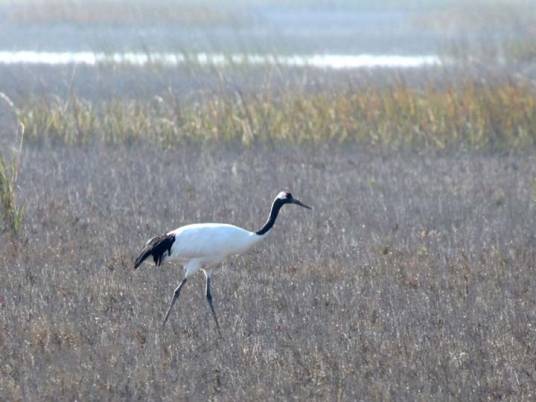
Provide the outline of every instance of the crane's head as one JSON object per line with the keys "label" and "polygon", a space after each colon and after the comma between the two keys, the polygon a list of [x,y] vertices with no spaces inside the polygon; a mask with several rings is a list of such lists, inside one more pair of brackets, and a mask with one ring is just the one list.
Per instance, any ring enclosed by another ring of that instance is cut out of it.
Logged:
{"label": "crane's head", "polygon": [[291,193],[283,191],[278,194],[274,200],[272,206],[268,220],[265,224],[259,231],[255,232],[257,235],[261,236],[265,234],[270,231],[275,222],[275,221],[282,206],[286,204],[295,204],[308,209],[312,209],[293,197]]}
{"label": "crane's head", "polygon": [[294,198],[290,192],[281,191],[277,196],[275,202],[277,202],[281,203],[281,207],[284,204],[295,204],[308,209],[312,209],[312,208],[304,204],[300,201],[299,200]]}

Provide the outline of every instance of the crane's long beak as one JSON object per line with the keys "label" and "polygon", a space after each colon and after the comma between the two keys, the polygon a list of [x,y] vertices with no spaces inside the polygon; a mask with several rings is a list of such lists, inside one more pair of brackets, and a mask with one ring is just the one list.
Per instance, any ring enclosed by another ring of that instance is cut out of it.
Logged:
{"label": "crane's long beak", "polygon": [[296,204],[307,209],[312,209],[311,207],[304,204],[300,201],[296,199],[293,199],[292,203]]}

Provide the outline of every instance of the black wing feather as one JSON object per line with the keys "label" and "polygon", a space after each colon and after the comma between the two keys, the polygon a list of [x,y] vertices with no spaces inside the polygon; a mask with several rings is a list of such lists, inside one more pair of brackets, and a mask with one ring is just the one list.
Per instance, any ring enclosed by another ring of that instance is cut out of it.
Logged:
{"label": "black wing feather", "polygon": [[144,260],[150,256],[152,256],[156,266],[159,266],[163,260],[165,253],[167,252],[169,257],[171,254],[171,247],[175,240],[175,235],[171,234],[166,234],[164,235],[156,236],[149,241],[140,253],[136,259],[134,265],[134,269],[136,269],[141,265]]}

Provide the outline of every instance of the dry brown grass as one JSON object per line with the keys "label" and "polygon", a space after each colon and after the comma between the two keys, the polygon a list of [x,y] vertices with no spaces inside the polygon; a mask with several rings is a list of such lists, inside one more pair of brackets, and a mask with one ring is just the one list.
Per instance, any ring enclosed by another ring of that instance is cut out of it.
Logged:
{"label": "dry brown grass", "polygon": [[[0,394],[6,400],[108,400],[242,400],[251,399],[274,400],[533,400],[536,380],[534,345],[535,300],[533,295],[535,252],[533,180],[536,174],[534,157],[526,152],[508,156],[451,153],[443,156],[384,153],[351,146],[214,148],[191,145],[166,150],[148,145],[106,147],[98,144],[82,147],[29,145],[25,153],[20,184],[28,215],[23,227],[26,240],[1,246],[0,341]],[[286,187],[314,206],[313,212],[286,207],[270,238],[250,255],[230,260],[214,277],[214,297],[225,339],[219,341],[203,293],[203,278],[196,277],[188,284],[167,328],[161,329],[162,313],[181,274],[176,264],[132,270],[132,259],[147,237],[191,221],[224,221],[254,229],[262,223],[274,193]]]}

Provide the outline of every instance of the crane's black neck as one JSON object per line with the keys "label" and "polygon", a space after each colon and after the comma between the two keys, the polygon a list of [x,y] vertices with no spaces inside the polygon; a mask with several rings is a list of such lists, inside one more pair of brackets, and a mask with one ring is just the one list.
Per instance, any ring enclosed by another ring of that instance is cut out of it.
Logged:
{"label": "crane's black neck", "polygon": [[258,235],[263,235],[270,231],[274,224],[281,208],[285,203],[285,201],[281,199],[278,198],[273,202],[268,220],[266,222],[260,230],[255,233]]}

